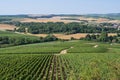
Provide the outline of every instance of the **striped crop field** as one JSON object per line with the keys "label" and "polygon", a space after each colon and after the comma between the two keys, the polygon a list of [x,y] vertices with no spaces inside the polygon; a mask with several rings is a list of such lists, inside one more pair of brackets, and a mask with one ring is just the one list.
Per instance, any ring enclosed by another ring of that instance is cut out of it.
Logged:
{"label": "striped crop field", "polygon": [[[116,44],[102,43],[85,41],[81,41],[77,40],[78,41],[71,41],[59,42],[61,41],[53,42],[49,42],[43,43],[18,46],[12,47],[0,48],[0,80],[120,80],[120,44]],[[61,54],[61,52],[64,50],[66,52],[65,54]]]}

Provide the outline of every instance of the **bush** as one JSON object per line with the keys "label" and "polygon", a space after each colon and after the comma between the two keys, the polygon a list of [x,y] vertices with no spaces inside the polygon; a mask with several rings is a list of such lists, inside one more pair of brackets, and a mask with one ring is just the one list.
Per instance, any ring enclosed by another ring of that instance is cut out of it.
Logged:
{"label": "bush", "polygon": [[44,38],[44,42],[53,41],[55,41],[59,39],[57,38],[53,35],[49,35]]}

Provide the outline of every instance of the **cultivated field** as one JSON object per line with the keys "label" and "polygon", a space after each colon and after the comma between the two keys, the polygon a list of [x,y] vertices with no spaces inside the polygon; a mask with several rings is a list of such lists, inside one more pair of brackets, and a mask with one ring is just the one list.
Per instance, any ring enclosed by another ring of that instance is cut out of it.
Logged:
{"label": "cultivated field", "polygon": [[25,18],[22,20],[19,21],[22,22],[46,22],[44,23],[51,22],[62,22],[66,23],[75,22],[79,22],[81,21],[71,20],[60,20],[63,18],[68,18],[66,17],[55,17],[51,18],[39,18],[37,19]]}
{"label": "cultivated field", "polygon": [[[108,79],[115,80],[119,80],[120,78],[120,52],[120,44],[113,44],[111,45],[107,43],[100,43],[84,41],[68,41],[62,42],[56,41],[58,42],[50,42],[37,44],[33,44],[20,46],[4,48],[0,48],[0,80],[46,80],[110,80]],[[60,52],[66,50],[66,54],[60,54]]]}
{"label": "cultivated field", "polygon": [[[72,37],[76,39],[85,38],[87,34],[88,33],[78,33],[74,34],[67,35],[63,34],[52,34],[55,36],[60,39],[63,39],[68,40],[72,38]],[[45,37],[49,34],[28,34],[31,35],[41,37]],[[114,33],[108,33],[108,36],[116,36],[118,34]]]}
{"label": "cultivated field", "polygon": [[51,22],[62,22],[66,23],[77,22],[85,22],[83,21],[87,22],[85,21],[92,23],[90,22],[99,23],[105,23],[103,22],[110,23],[120,23],[120,20],[111,20],[104,18],[94,18],[90,17],[92,18],[80,17],[66,17],[56,16],[58,17],[46,18],[40,18],[34,19],[28,18],[20,19],[19,21],[19,19],[16,21],[25,22],[46,22],[44,23]]}
{"label": "cultivated field", "polygon": [[13,29],[17,27],[16,26],[5,24],[0,24],[0,30],[15,30]]}
{"label": "cultivated field", "polygon": [[6,31],[1,31],[0,29],[0,37],[8,36],[11,37],[24,37],[28,38],[26,37],[33,38],[40,38],[35,36],[29,35],[27,35],[23,33],[12,32]]}

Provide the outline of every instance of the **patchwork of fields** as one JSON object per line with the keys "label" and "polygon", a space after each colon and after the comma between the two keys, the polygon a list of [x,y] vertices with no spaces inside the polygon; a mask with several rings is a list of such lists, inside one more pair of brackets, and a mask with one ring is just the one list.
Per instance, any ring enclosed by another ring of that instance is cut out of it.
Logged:
{"label": "patchwork of fields", "polygon": [[[88,33],[81,33],[71,34],[67,35],[62,33],[53,33],[54,36],[60,39],[70,40],[72,38],[76,39],[85,38]],[[0,30],[5,30],[3,31],[8,30],[14,30],[16,28],[20,28],[12,25],[4,24],[0,24]],[[30,35],[31,36],[44,37],[48,36],[50,34],[33,34],[29,33],[15,32],[19,34],[23,34],[27,36]],[[114,33],[108,33],[108,36],[115,36],[118,34]],[[8,34],[7,34],[4,35],[8,36],[12,36]],[[13,37],[14,33],[12,33],[12,35]],[[1,31],[0,33],[1,35]],[[90,33],[89,32],[89,34],[90,34]],[[92,33],[91,32],[91,34],[92,34]],[[3,34],[2,33],[2,35],[3,35]],[[17,34],[15,34],[15,35],[16,35]]]}
{"label": "patchwork of fields", "polygon": [[109,23],[120,23],[120,21],[118,20],[112,20],[104,18],[96,18],[98,19],[90,17],[89,18],[87,17],[73,17],[69,16],[69,17],[55,16],[57,17],[47,18],[36,18],[38,19],[25,18],[16,20],[16,19],[13,21],[19,21],[23,23],[28,22],[37,22],[35,23],[42,22],[46,23],[49,22],[62,22],[66,23],[77,22],[84,22],[85,21],[97,23],[106,23],[104,22]]}
{"label": "patchwork of fields", "polygon": [[[11,47],[4,48],[0,48],[0,80],[119,80],[120,78],[120,44],[114,44],[102,43],[74,40],[76,41],[63,41],[65,42],[58,41],[54,42],[50,42],[35,44],[26,45]],[[66,49],[68,53],[64,54],[60,54],[61,51]]]}
{"label": "patchwork of fields", "polygon": [[113,1],[115,0],[106,1],[102,0],[96,1],[94,0],[90,2],[90,0],[81,1],[79,0],[73,0],[67,1],[61,0],[55,1],[57,0],[36,0],[32,1],[26,0],[15,1],[15,0],[10,1],[5,0],[0,2],[0,60],[0,80],[120,80],[120,12],[116,11],[120,9],[120,5],[119,0]]}
{"label": "patchwork of fields", "polygon": [[[65,35],[67,34],[61,34],[63,33],[59,34],[55,33],[57,34],[53,34],[54,36],[60,39],[70,40],[72,38],[76,39],[85,38],[88,33],[80,33]],[[31,35],[39,37],[45,37],[50,34],[29,34],[27,35]],[[108,36],[116,36],[118,34],[114,33],[108,33]],[[89,34],[90,34],[90,33],[89,32]],[[91,32],[91,34],[92,34],[92,33]]]}

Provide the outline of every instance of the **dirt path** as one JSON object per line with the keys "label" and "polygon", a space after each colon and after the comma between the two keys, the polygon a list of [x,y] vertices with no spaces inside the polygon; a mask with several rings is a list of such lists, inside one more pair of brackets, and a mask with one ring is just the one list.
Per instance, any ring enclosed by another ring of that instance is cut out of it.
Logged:
{"label": "dirt path", "polygon": [[71,46],[70,48],[62,50],[59,54],[54,54],[56,55],[60,55],[67,54],[68,49],[70,49],[75,48]]}
{"label": "dirt path", "polygon": [[97,48],[98,46],[99,45],[95,45],[94,48]]}
{"label": "dirt path", "polygon": [[59,53],[62,54],[67,54],[67,50],[69,49],[64,49],[66,50],[63,50]]}

